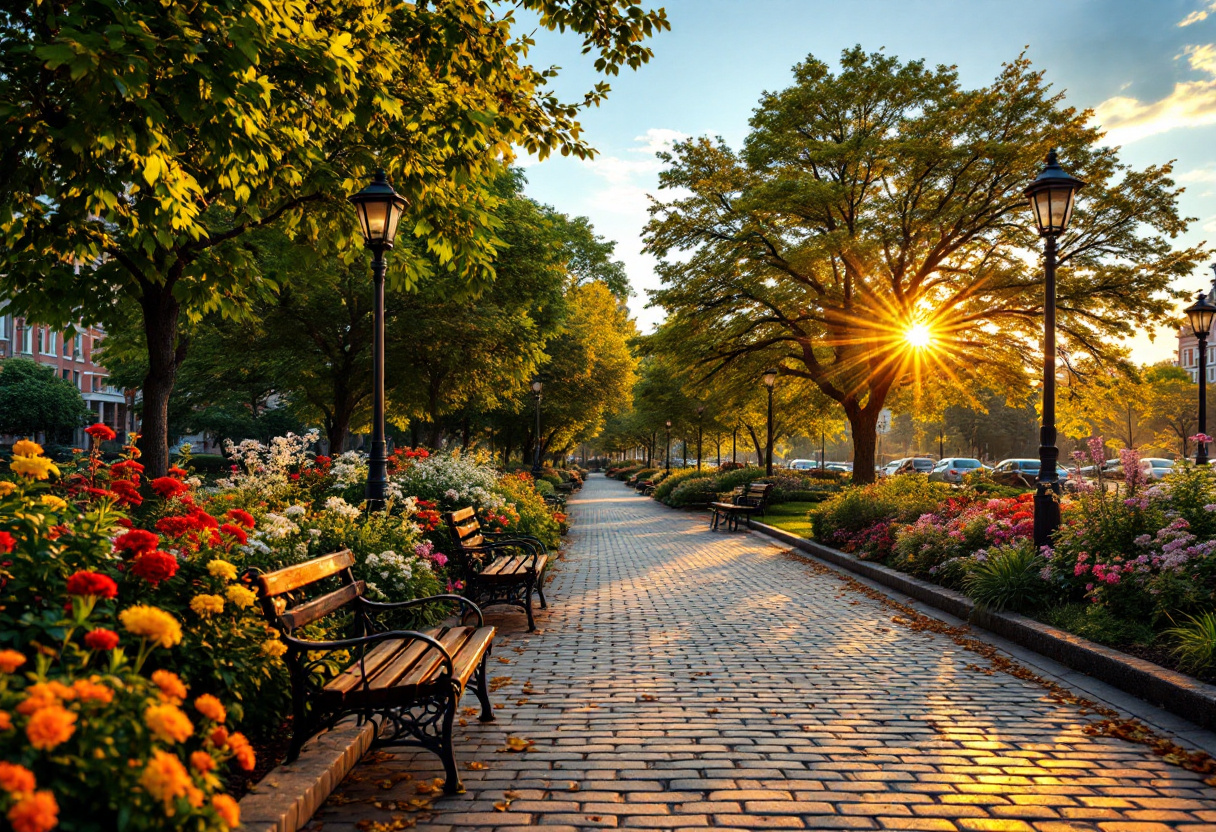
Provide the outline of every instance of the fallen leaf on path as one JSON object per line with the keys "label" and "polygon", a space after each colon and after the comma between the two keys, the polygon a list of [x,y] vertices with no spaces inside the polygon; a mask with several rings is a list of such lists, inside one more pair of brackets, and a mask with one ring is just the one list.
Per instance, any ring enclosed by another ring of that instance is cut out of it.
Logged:
{"label": "fallen leaf on path", "polygon": [[535,745],[534,741],[524,739],[517,737],[507,737],[505,746],[497,751],[503,751],[517,753],[528,751]]}
{"label": "fallen leaf on path", "polygon": [[474,760],[466,763],[466,767],[470,770],[484,770],[487,768],[487,764],[483,763],[484,762]]}

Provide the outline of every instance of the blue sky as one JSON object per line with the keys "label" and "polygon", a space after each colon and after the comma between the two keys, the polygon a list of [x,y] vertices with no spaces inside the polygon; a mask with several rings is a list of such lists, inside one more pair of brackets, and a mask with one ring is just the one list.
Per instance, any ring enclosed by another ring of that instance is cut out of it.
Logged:
{"label": "blue sky", "polygon": [[[644,331],[655,325],[661,312],[646,308],[646,289],[658,286],[652,261],[640,252],[648,193],[658,193],[656,149],[674,136],[719,135],[736,148],[747,133],[747,122],[762,92],[789,86],[792,66],[811,54],[832,64],[850,45],[957,66],[963,85],[986,85],[1006,62],[1023,50],[1075,107],[1093,107],[1126,161],[1137,167],[1177,159],[1176,177],[1189,188],[1181,203],[1186,215],[1199,218],[1179,245],[1216,239],[1216,0],[783,0],[668,0],[664,5],[673,29],[653,39],[654,59],[642,69],[609,79],[613,90],[606,104],[582,117],[587,138],[601,154],[592,162],[559,157],[540,163],[527,159],[528,194],[567,213],[589,216],[599,233],[615,241],[638,295],[630,305]],[[596,80],[590,61],[579,53],[579,39],[540,30],[530,60],[537,66],[556,64],[564,68],[555,89],[575,99]],[[1177,342],[1167,329],[1151,343],[1146,332],[1132,343],[1134,357],[1143,362],[1172,357]],[[1208,285],[1210,273],[1195,274],[1182,288],[1196,290]]]}

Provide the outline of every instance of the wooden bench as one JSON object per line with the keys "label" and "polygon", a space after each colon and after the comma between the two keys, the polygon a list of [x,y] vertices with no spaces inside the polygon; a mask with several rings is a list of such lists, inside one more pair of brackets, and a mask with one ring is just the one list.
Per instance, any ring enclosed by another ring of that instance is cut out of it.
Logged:
{"label": "wooden bench", "polygon": [[521,607],[526,613],[530,632],[535,630],[532,602],[533,592],[538,594],[542,610],[547,608],[543,587],[545,569],[549,558],[544,543],[533,537],[513,534],[484,532],[472,506],[445,515],[453,541],[455,558],[465,580],[467,594],[475,601],[484,606],[503,604]]}
{"label": "wooden bench", "polygon": [[[375,746],[421,746],[437,754],[445,764],[447,793],[463,792],[452,746],[452,730],[458,703],[471,681],[481,705],[481,722],[495,721],[489,697],[486,665],[496,628],[484,626],[481,610],[471,601],[458,595],[442,595],[396,603],[380,603],[364,597],[365,584],[353,575],[354,556],[347,549],[302,563],[265,573],[255,568],[247,570],[243,580],[256,586],[264,616],[280,633],[288,648],[285,657],[292,685],[293,734],[286,762],[294,762],[306,740],[349,714],[373,722]],[[459,623],[420,631],[387,629],[378,619],[384,614],[424,608],[436,604],[460,607]],[[336,613],[351,615],[352,638],[314,642],[294,635],[301,628]],[[335,653],[351,663],[343,669],[335,661]]]}
{"label": "wooden bench", "polygon": [[720,501],[711,503],[709,507],[711,511],[711,530],[717,530],[721,519],[726,519],[727,531],[736,531],[740,515],[744,518],[746,524],[750,529],[750,520],[752,516],[763,516],[772,487],[772,483],[753,482],[745,489],[738,489],[729,502]]}

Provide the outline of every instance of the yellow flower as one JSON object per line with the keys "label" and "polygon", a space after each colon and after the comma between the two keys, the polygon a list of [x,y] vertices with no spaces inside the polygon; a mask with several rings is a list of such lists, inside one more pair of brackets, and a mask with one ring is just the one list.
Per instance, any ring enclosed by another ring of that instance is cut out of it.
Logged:
{"label": "yellow flower", "polygon": [[47,789],[22,796],[7,812],[7,817],[14,832],[48,832],[56,826],[58,819],[58,805],[53,793]]}
{"label": "yellow flower", "polygon": [[187,689],[185,685],[177,675],[169,671],[163,670],[156,670],[151,677],[152,681],[158,688],[162,699],[177,704],[187,697]]}
{"label": "yellow flower", "polygon": [[26,662],[26,657],[21,653],[15,650],[9,649],[0,650],[0,672],[7,673],[12,673],[19,667]]}
{"label": "yellow flower", "polygon": [[251,607],[257,601],[257,592],[238,585],[231,585],[226,592],[227,599],[237,607],[243,609]]}
{"label": "yellow flower", "polygon": [[197,808],[202,805],[203,794],[192,782],[189,774],[182,762],[174,755],[160,750],[155,750],[151,759],[141,775],[140,782],[143,787],[153,798],[163,801],[166,815],[171,817],[175,811],[175,802],[180,797],[186,798],[190,805]]}
{"label": "yellow flower", "polygon": [[11,448],[13,455],[30,456],[40,456],[44,454],[44,450],[41,445],[28,439],[18,440]]}
{"label": "yellow flower", "polygon": [[30,718],[26,728],[26,733],[31,745],[38,750],[50,750],[61,744],[71,737],[75,730],[76,714],[58,705],[51,705],[35,712]]}
{"label": "yellow flower", "polygon": [[224,604],[224,599],[218,595],[208,594],[200,594],[191,599],[190,604],[190,608],[199,615],[208,616],[222,612]]}
{"label": "yellow flower", "polygon": [[208,694],[203,694],[195,700],[195,708],[206,718],[219,723],[223,723],[226,718],[226,711],[223,705],[215,696]]}
{"label": "yellow flower", "polygon": [[225,579],[230,581],[235,579],[237,574],[236,566],[228,562],[216,559],[209,562],[207,567],[208,571],[211,576]]}
{"label": "yellow flower", "polygon": [[63,511],[68,505],[66,501],[54,495],[47,494],[42,496],[40,502],[55,511]]}
{"label": "yellow flower", "polygon": [[0,497],[7,496],[16,490],[16,486],[12,481],[4,480],[0,482]]}
{"label": "yellow flower", "polygon": [[211,797],[212,806],[225,824],[231,829],[236,828],[240,823],[240,808],[238,803],[231,796],[224,794],[217,794]]}
{"label": "yellow flower", "polygon": [[181,626],[173,616],[161,609],[146,605],[135,605],[121,612],[119,616],[121,623],[127,631],[142,638],[146,638],[163,647],[168,648],[180,643],[182,639]]}
{"label": "yellow flower", "polygon": [[57,476],[60,472],[56,465],[50,459],[43,457],[38,457],[14,455],[10,463],[10,468],[13,472],[39,480],[46,480],[51,472]]}
{"label": "yellow flower", "polygon": [[262,643],[261,648],[261,652],[268,656],[277,658],[283,656],[287,651],[287,646],[281,641],[277,639],[271,639]]}
{"label": "yellow flower", "polygon": [[144,712],[144,722],[153,733],[165,743],[178,743],[183,742],[193,734],[193,726],[186,714],[173,704],[150,705]]}

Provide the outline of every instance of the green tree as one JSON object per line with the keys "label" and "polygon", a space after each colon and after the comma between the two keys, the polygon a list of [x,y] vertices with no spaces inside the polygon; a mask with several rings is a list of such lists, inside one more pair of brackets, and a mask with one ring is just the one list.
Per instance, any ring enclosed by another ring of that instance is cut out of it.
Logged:
{"label": "green tree", "polygon": [[29,359],[14,358],[0,362],[0,433],[28,437],[44,434],[51,442],[70,438],[71,432],[83,422],[89,412],[79,390],[69,381],[58,377],[52,367],[40,365]]}
{"label": "green tree", "polygon": [[965,90],[952,67],[934,67],[856,48],[844,51],[838,73],[813,56],[794,68],[794,86],[762,97],[741,153],[703,137],[675,145],[660,186],[688,194],[654,206],[645,238],[665,284],[651,301],[669,313],[654,346],[712,373],[751,354],[778,352],[783,375],[806,378],[841,406],[852,428],[856,482],[872,480],[877,421],[890,393],[931,375],[947,376],[958,386],[984,380],[1011,388],[1024,383],[1024,369],[1038,361],[1042,314],[1040,250],[1022,191],[1036,174],[1049,148],[1057,147],[1070,170],[1089,183],[1079,199],[1071,230],[1060,239],[1059,329],[1062,346],[1078,354],[1110,355],[1109,344],[1168,318],[1178,294],[1170,283],[1191,271],[1205,254],[1199,247],[1173,252],[1168,240],[1185,230],[1168,164],[1136,171],[1121,163],[1084,112],[1067,107],[1023,57],[1013,61],[986,87]]}
{"label": "green tree", "polygon": [[[1144,368],[1144,379],[1148,389],[1149,402],[1146,415],[1156,433],[1153,444],[1164,451],[1177,452],[1183,457],[1189,456],[1193,450],[1189,439],[1198,432],[1198,410],[1199,396],[1197,383],[1191,379],[1188,371],[1169,362],[1163,362]],[[1216,385],[1208,385],[1208,413],[1216,415]]]}
{"label": "green tree", "polygon": [[[143,384],[144,460],[153,475],[167,470],[168,400],[189,344],[182,327],[210,312],[245,318],[253,302],[276,288],[243,243],[248,232],[274,224],[293,234],[316,236],[353,257],[353,214],[341,201],[382,167],[409,202],[398,251],[390,262],[390,280],[412,283],[438,266],[474,281],[488,282],[496,239],[488,182],[516,145],[543,157],[553,150],[587,156],[576,118],[579,108],[600,103],[609,88],[600,82],[576,104],[562,101],[547,86],[556,70],[538,70],[525,63],[530,39],[514,34],[515,17],[479,0],[384,5],[372,0],[333,0],[319,5],[296,0],[201,0],[194,2],[87,0],[78,3],[8,3],[0,12],[0,287],[17,311],[64,325],[82,314],[108,324],[111,311],[127,303],[139,309],[149,361]],[[635,0],[521,0],[546,28],[578,32],[601,74],[641,65],[652,55],[642,41],[668,25],[662,11],[644,11]]]}

